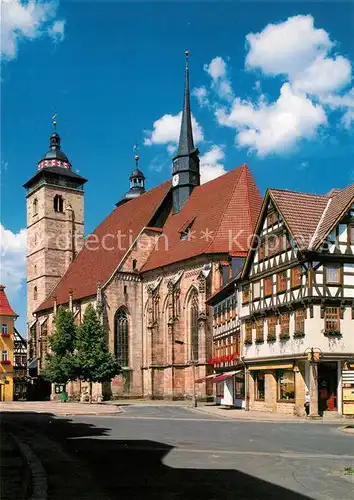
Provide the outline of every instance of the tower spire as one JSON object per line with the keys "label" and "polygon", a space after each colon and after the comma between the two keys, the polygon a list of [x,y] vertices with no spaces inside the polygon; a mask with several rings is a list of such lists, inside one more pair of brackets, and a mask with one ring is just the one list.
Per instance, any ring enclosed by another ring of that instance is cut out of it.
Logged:
{"label": "tower spire", "polygon": [[173,201],[173,213],[176,214],[181,210],[189,198],[194,188],[200,185],[199,150],[194,146],[191,113],[190,100],[189,77],[189,51],[185,51],[186,64],[185,69],[184,101],[182,115],[179,143],[177,154],[173,159],[172,195]]}
{"label": "tower spire", "polygon": [[187,49],[185,52],[185,78],[184,99],[182,115],[181,127],[180,131],[179,144],[177,155],[188,155],[195,149],[194,146],[191,115],[190,100],[189,77],[189,57],[190,53]]}

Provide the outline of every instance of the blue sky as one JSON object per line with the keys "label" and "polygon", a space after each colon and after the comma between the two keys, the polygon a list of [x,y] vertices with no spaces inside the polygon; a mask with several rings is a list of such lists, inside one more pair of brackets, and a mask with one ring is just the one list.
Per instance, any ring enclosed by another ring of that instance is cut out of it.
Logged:
{"label": "blue sky", "polygon": [[25,306],[24,263],[25,229],[25,192],[21,185],[36,172],[36,163],[47,150],[52,113],[58,113],[58,130],[62,138],[62,146],[76,171],[88,179],[85,196],[85,229],[87,234],[109,213],[128,187],[128,177],[133,165],[133,144],[139,143],[140,165],[146,176],[149,188],[169,177],[178,128],[183,95],[184,50],[189,48],[194,126],[202,159],[204,179],[209,179],[245,162],[249,164],[262,194],[268,186],[315,192],[327,192],[333,187],[343,187],[353,181],[353,146],[354,94],[351,77],[354,54],[353,26],[354,4],[350,2],[178,2],[139,2],[89,1],[33,2],[31,9],[25,1],[12,0],[12,11],[6,1],[3,13],[2,53],[1,208],[1,222],[3,227],[2,276],[14,306],[21,315],[19,326],[24,331]]}

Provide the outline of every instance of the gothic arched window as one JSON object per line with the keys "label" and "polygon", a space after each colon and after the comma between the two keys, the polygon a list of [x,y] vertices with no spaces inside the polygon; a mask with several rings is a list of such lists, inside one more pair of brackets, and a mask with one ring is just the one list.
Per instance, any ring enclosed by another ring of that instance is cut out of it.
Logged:
{"label": "gothic arched window", "polygon": [[53,201],[54,212],[63,212],[64,210],[64,201],[62,196],[60,195],[55,195]]}
{"label": "gothic arched window", "polygon": [[198,294],[193,292],[190,302],[190,327],[191,349],[191,360],[196,362],[199,358],[199,342],[198,319]]}
{"label": "gothic arched window", "polygon": [[129,367],[129,332],[128,315],[125,309],[120,308],[117,312],[115,318],[115,355],[118,361],[122,367]]}

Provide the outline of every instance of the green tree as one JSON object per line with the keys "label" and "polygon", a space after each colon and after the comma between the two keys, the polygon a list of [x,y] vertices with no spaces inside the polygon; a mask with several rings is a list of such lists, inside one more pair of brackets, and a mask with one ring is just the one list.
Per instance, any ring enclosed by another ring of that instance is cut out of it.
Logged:
{"label": "green tree", "polygon": [[109,381],[121,372],[121,367],[112,353],[108,350],[107,341],[107,334],[99,319],[96,311],[92,305],[89,305],[85,312],[82,323],[78,329],[76,348],[77,363],[79,376],[82,380],[89,382],[89,401],[92,402],[92,382],[105,382]]}
{"label": "green tree", "polygon": [[57,383],[66,384],[68,381],[77,379],[77,365],[76,361],[75,348],[77,329],[74,323],[74,318],[72,312],[59,307],[55,320],[55,328],[49,339],[49,345],[51,349],[51,353],[46,356],[45,366],[42,375],[45,379],[53,383]]}

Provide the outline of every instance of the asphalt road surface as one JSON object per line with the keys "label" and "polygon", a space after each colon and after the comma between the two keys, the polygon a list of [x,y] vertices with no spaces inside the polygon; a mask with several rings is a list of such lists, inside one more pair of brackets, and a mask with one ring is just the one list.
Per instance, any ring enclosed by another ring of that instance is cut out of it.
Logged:
{"label": "asphalt road surface", "polygon": [[345,434],[338,429],[338,424],[234,421],[214,417],[186,408],[171,406],[157,406],[125,405],[123,414],[103,417],[55,417],[49,414],[14,413],[2,415],[3,424],[29,442],[42,463],[47,475],[49,500],[57,500],[174,499],[218,500],[229,499],[286,499],[349,500],[354,498],[354,475],[344,473],[345,467],[354,467],[354,435]]}

